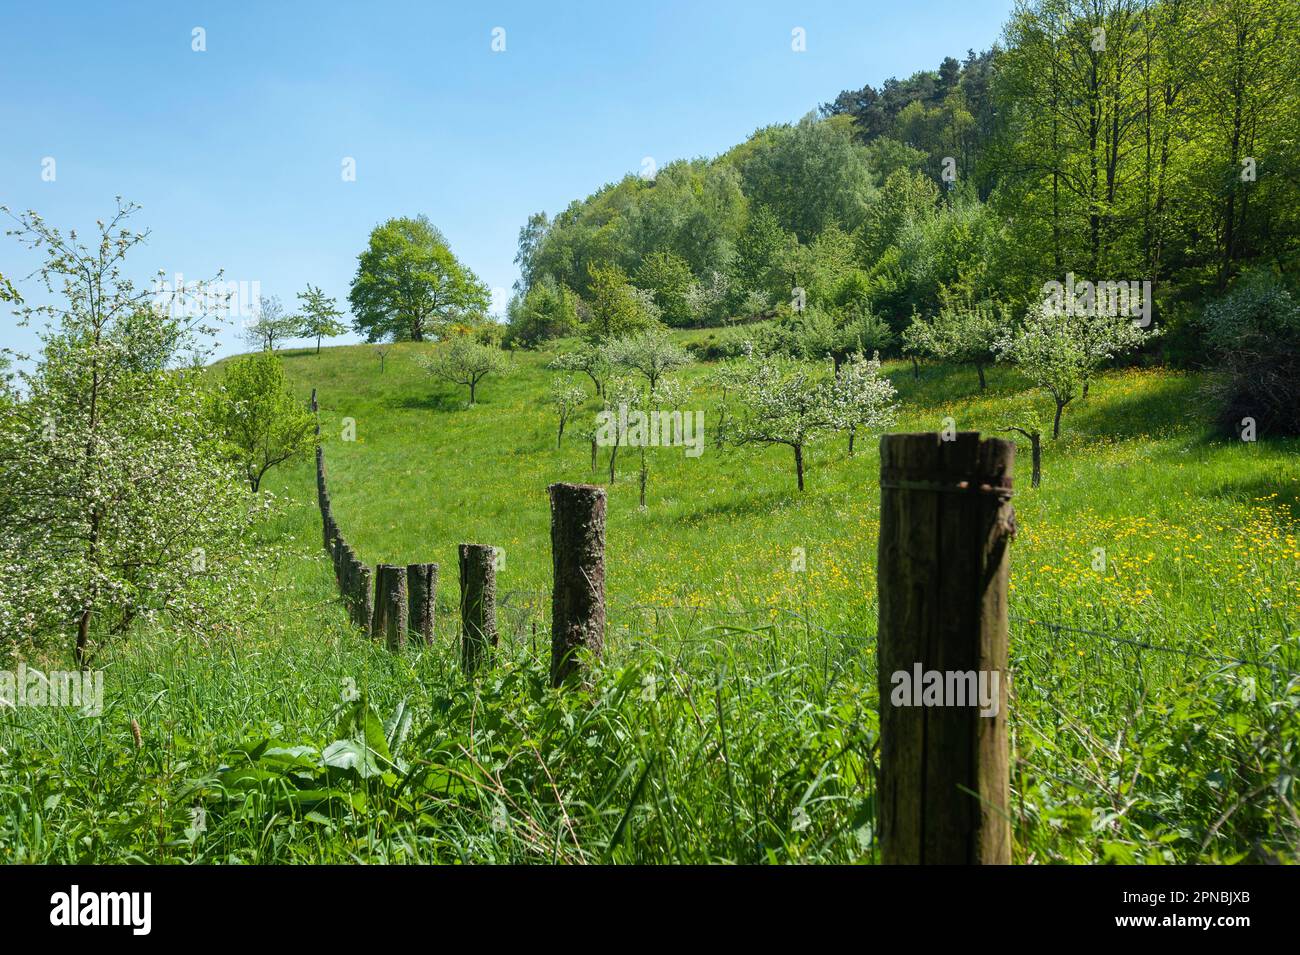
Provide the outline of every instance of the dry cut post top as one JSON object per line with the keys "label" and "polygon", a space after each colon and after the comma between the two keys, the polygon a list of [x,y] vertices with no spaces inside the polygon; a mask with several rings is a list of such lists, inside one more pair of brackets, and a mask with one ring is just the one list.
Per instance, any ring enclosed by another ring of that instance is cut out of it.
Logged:
{"label": "dry cut post top", "polygon": [[1004,500],[1011,498],[1013,488],[1014,442],[999,438],[981,438],[979,432],[959,432],[950,441],[935,432],[882,435],[881,441],[881,486],[883,490],[916,490],[940,492],[990,494]]}

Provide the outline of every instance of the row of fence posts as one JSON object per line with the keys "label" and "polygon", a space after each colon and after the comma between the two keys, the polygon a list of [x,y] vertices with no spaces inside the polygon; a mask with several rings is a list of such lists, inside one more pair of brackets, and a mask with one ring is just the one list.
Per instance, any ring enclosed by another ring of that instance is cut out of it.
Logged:
{"label": "row of fence posts", "polygon": [[[948,440],[936,433],[883,435],[881,441],[881,509],[877,567],[880,746],[879,827],[883,861],[896,864],[1009,863],[1011,859],[1008,714],[1008,616],[1009,544],[1015,533],[1012,487],[1015,443],[965,431]],[[606,627],[605,582],[606,491],[597,485],[558,483],[549,486],[553,575],[551,681],[555,687],[582,677],[582,657],[602,654]],[[379,565],[373,575],[342,536],[331,510],[322,449],[317,445],[317,480],[326,549],[332,554],[339,587],[353,623],[399,651],[410,632],[426,643],[434,639],[434,606],[439,576],[438,564]],[[458,549],[462,667],[468,675],[480,669],[497,643],[495,547],[464,543]],[[998,673],[996,714],[981,715],[979,706],[895,704],[897,673]]]}
{"label": "row of fence posts", "polygon": [[[598,658],[603,650],[605,630],[605,541],[606,495],[603,487],[559,482],[548,487],[552,514],[551,532],[553,560],[551,680],[555,687],[582,677],[583,656]],[[438,563],[378,564],[372,572],[344,537],[333,514],[327,482],[324,451],[318,440],[316,448],[316,478],[324,546],[332,559],[335,578],[351,622],[375,639],[383,639],[390,650],[401,650],[412,635],[425,645],[433,642],[435,634],[435,606],[440,572]],[[462,542],[458,547],[461,660],[464,673],[472,675],[485,663],[498,643],[495,546]],[[313,414],[319,411],[315,388],[310,401]]]}

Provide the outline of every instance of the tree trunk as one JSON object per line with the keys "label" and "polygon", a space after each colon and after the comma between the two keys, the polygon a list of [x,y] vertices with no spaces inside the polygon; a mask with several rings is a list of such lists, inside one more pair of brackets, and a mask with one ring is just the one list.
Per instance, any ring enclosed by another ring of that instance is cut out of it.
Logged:
{"label": "tree trunk", "polygon": [[92,608],[86,607],[80,614],[75,645],[74,657],[78,667],[84,667],[87,659],[87,649],[89,628],[92,615]]}
{"label": "tree trunk", "polygon": [[853,456],[854,452],[854,445],[856,433],[856,427],[850,427],[849,431],[848,448],[848,456]]}
{"label": "tree trunk", "polygon": [[486,659],[490,651],[498,642],[495,600],[495,549],[490,545],[460,544],[458,550],[460,586],[462,633],[462,667],[466,675],[473,675]]}
{"label": "tree trunk", "polygon": [[590,443],[591,455],[591,471],[596,472],[598,465],[598,446],[596,438],[593,436]]}
{"label": "tree trunk", "polygon": [[915,381],[919,381],[920,376],[919,373],[919,362],[918,357],[912,356],[913,376]]}
{"label": "tree trunk", "polygon": [[802,445],[797,445],[793,446],[797,478],[797,487],[801,493],[804,489],[804,469]]}
{"label": "tree trunk", "polygon": [[1053,440],[1059,439],[1061,417],[1065,403],[1057,400],[1053,426]]}
{"label": "tree trunk", "polygon": [[611,447],[609,462],[609,484],[615,483],[616,478],[615,465],[615,461],[618,448],[617,440]]}
{"label": "tree trunk", "polygon": [[1030,434],[1032,461],[1032,468],[1031,487],[1038,488],[1040,484],[1041,474],[1041,434],[1036,430]]}
{"label": "tree trunk", "polygon": [[556,687],[582,676],[580,653],[586,651],[597,657],[602,653],[605,630],[605,567],[604,558],[607,494],[599,486],[557,483],[548,488],[552,511],[551,532],[553,564],[551,683]]}
{"label": "tree trunk", "polygon": [[977,370],[980,390],[982,391],[986,389],[986,383],[985,372],[983,364],[977,364],[976,366]]}
{"label": "tree trunk", "polygon": [[469,403],[472,407],[476,402],[476,383],[472,381],[469,384],[470,395],[469,399]]}

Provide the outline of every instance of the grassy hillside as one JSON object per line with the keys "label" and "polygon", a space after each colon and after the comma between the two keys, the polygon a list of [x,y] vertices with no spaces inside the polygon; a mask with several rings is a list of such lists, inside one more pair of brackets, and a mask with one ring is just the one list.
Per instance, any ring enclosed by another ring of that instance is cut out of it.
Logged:
{"label": "grassy hillside", "polygon": [[[624,448],[608,508],[609,632],[606,663],[591,695],[545,689],[550,561],[546,484],[559,480],[605,480],[576,436],[556,447],[554,415],[545,404],[546,355],[519,353],[517,373],[480,384],[478,405],[467,409],[464,391],[434,382],[413,361],[418,345],[394,345],[384,367],[365,345],[282,355],[303,400],[317,387],[335,515],[367,563],[437,561],[443,567],[436,646],[390,655],[347,627],[322,550],[309,460],[274,470],[265,484],[287,504],[267,533],[285,552],[259,575],[263,609],[228,639],[198,646],[164,633],[142,633],[107,654],[107,717],[89,721],[52,710],[18,712],[0,725],[0,850],[6,860],[873,861],[875,698],[874,647],[878,453],[869,435],[851,458],[840,435],[812,449],[806,493],[797,493],[789,450],[652,450],[648,508],[638,509],[635,454]],[[1017,861],[1294,859],[1297,836],[1289,770],[1300,734],[1295,715],[1300,603],[1296,443],[1216,442],[1202,423],[1197,377],[1132,370],[1106,374],[1067,415],[1062,440],[1047,443],[1042,488],[1029,490],[1024,454],[1015,498],[1019,533],[1012,552],[1013,797]],[[999,367],[981,395],[971,371],[890,366],[904,405],[898,430],[994,429],[1023,382]],[[503,643],[493,670],[468,685],[455,669],[455,546],[463,540],[503,546]],[[373,710],[395,763],[365,776],[313,769],[315,755]],[[703,365],[684,371],[708,430],[717,420]],[[340,441],[345,417],[355,421],[356,441]],[[806,570],[791,569],[794,548],[807,552]]]}
{"label": "grassy hillside", "polygon": [[[1042,489],[1029,490],[1025,448],[1016,503],[1020,530],[1014,557],[1016,610],[1078,625],[1123,623],[1168,636],[1224,627],[1230,644],[1239,628],[1228,621],[1270,604],[1278,610],[1295,609],[1295,444],[1217,443],[1198,422],[1198,380],[1192,376],[1133,370],[1109,374],[1092,388],[1089,399],[1067,411],[1065,434],[1046,448]],[[458,541],[490,542],[507,550],[501,587],[530,591],[549,587],[549,514],[544,488],[553,481],[607,481],[605,448],[593,475],[587,445],[571,433],[557,450],[555,414],[545,405],[546,355],[519,353],[517,374],[481,385],[478,405],[468,409],[463,391],[433,381],[413,361],[414,344],[394,347],[383,372],[365,347],[288,354],[285,366],[304,395],[318,386],[331,489],[344,531],[370,562],[432,560],[451,567]],[[798,495],[788,448],[723,450],[711,445],[695,459],[674,448],[651,450],[648,508],[637,508],[636,452],[623,448],[609,506],[609,587],[615,598],[634,603],[786,607],[808,611],[824,624],[862,628],[871,600],[878,505],[878,454],[874,435],[860,440],[852,458],[841,435],[813,448],[806,494]],[[904,403],[897,430],[938,430],[949,416],[959,429],[992,432],[1001,426],[1005,397],[1025,387],[1013,373],[996,368],[983,395],[966,369],[925,368],[920,382],[901,364],[891,369]],[[718,421],[706,364],[683,372],[708,427]],[[311,487],[306,466],[277,475],[278,488],[300,499]],[[807,572],[789,571],[794,547],[807,550]],[[338,441],[344,417],[356,421],[356,442]],[[1092,571],[1093,548],[1105,548],[1107,570]]]}

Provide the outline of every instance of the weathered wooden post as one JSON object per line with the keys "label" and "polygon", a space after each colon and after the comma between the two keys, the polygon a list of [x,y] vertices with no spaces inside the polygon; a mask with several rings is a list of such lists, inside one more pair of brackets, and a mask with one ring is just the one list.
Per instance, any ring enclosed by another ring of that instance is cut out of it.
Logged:
{"label": "weathered wooden post", "polygon": [[336,585],[342,588],[343,580],[343,567],[346,553],[348,549],[348,544],[341,534],[336,530],[332,555],[336,581]]}
{"label": "weathered wooden post", "polygon": [[315,449],[316,467],[316,476],[318,495],[318,501],[324,510],[328,504],[328,490],[326,480],[326,472],[323,447],[318,443]]}
{"label": "weathered wooden post", "polygon": [[373,575],[370,567],[358,561],[356,587],[358,604],[356,610],[356,624],[364,631],[373,636],[372,628],[373,624],[374,608],[372,583]]}
{"label": "weathered wooden post", "polygon": [[333,546],[333,540],[336,530],[331,511],[327,500],[325,509],[322,514],[324,545],[325,549],[332,554]]}
{"label": "weathered wooden post", "polygon": [[409,600],[408,625],[424,644],[432,643],[434,635],[434,608],[436,597],[439,566],[435,563],[418,563],[407,565],[407,579]]}
{"label": "weathered wooden post", "polygon": [[933,433],[884,435],[881,442],[881,510],[877,575],[879,600],[878,666],[881,748],[879,811],[883,861],[888,864],[980,863],[1005,865],[1011,861],[1007,712],[1007,613],[1008,545],[1016,530],[1011,502],[1014,443],[966,431],[947,441]]}
{"label": "weathered wooden post", "polygon": [[606,491],[598,485],[558,483],[549,486],[552,517],[551,530],[553,565],[551,681],[554,687],[580,675],[579,651],[585,650],[598,657],[602,651],[605,632],[605,573],[604,556],[606,517]]}
{"label": "weathered wooden post", "polygon": [[495,600],[495,548],[489,545],[462,544],[458,547],[462,630],[462,666],[468,676],[475,672],[498,641]]}
{"label": "weathered wooden post", "polygon": [[389,649],[396,651],[405,646],[406,638],[408,605],[406,567],[401,565],[379,564],[376,569],[376,585],[371,636],[375,638],[383,637]]}
{"label": "weathered wooden post", "polygon": [[352,577],[352,568],[355,555],[350,547],[345,547],[340,562],[340,571],[338,587],[344,606],[351,617],[353,610],[351,599],[353,582]]}
{"label": "weathered wooden post", "polygon": [[362,581],[360,572],[362,567],[361,562],[355,550],[349,547],[346,553],[343,566],[344,578],[341,587],[345,603],[348,609],[350,619],[356,624],[367,627],[369,623],[368,617],[363,620],[360,614],[360,609],[362,602]]}

